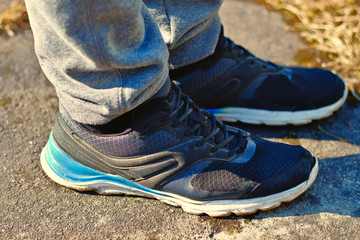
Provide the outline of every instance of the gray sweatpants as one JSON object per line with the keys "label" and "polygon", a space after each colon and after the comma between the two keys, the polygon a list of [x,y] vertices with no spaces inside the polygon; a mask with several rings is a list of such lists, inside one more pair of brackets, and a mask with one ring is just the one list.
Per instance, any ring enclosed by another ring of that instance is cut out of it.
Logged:
{"label": "gray sweatpants", "polygon": [[214,52],[221,26],[218,11],[223,0],[70,0],[25,0],[35,41],[35,50],[44,73],[55,87],[59,98],[60,110],[67,113],[76,121],[89,124],[103,124],[141,104],[155,94],[165,83],[169,82],[168,68],[177,68],[204,58]]}

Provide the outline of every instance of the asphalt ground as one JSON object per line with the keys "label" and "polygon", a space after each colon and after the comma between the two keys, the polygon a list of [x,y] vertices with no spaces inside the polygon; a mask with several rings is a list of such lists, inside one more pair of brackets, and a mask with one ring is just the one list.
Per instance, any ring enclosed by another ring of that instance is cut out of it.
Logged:
{"label": "asphalt ground", "polygon": [[[93,193],[76,192],[52,182],[42,171],[39,160],[40,153],[48,138],[58,106],[55,90],[42,73],[33,50],[33,38],[30,30],[23,30],[11,38],[0,37],[0,199],[0,239],[360,239],[360,105],[347,103],[330,118],[304,126],[277,127],[253,126],[242,124],[236,125],[257,135],[276,141],[303,145],[319,158],[320,170],[316,181],[307,192],[292,202],[270,211],[257,213],[246,217],[212,218],[205,216],[197,216],[184,213],[181,209],[169,206],[156,200],[137,197],[119,196],[104,196]],[[225,33],[260,57],[284,64],[294,64],[294,56],[299,49],[306,48],[296,33],[290,32],[280,15],[252,2],[227,0],[220,12],[225,28]],[[10,1],[0,0],[1,7]]]}

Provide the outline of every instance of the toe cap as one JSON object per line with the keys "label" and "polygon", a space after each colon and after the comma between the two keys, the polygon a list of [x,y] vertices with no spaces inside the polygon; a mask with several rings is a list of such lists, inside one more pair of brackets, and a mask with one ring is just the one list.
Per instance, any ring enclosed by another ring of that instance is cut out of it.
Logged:
{"label": "toe cap", "polygon": [[293,167],[286,171],[276,176],[271,178],[260,184],[252,191],[245,197],[246,199],[260,197],[268,196],[274,194],[285,191],[298,185],[308,180],[310,176],[311,171],[315,165],[316,161],[314,157],[307,151],[305,149],[304,154],[301,158]]}

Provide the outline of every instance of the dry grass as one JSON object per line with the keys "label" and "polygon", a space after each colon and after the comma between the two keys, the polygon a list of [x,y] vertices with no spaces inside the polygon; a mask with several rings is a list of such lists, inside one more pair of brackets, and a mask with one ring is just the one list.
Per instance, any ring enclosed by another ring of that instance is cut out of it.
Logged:
{"label": "dry grass", "polygon": [[0,35],[4,35],[13,36],[15,31],[16,31],[23,28],[30,28],[29,24],[28,17],[24,2],[17,1],[13,1],[10,6],[9,8],[8,8],[4,11],[0,13]]}
{"label": "dry grass", "polygon": [[328,68],[340,73],[344,76],[354,79],[359,83],[360,75],[360,0],[262,0],[268,5],[275,9],[283,12],[286,18],[291,24],[295,30],[299,32],[309,45],[315,49],[323,56],[321,66]]}

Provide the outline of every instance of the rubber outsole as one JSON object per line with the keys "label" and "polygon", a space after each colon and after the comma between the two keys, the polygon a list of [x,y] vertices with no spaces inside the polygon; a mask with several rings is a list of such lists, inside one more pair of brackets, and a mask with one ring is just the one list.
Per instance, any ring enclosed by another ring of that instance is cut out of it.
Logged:
{"label": "rubber outsole", "polygon": [[280,206],[282,202],[290,202],[308,189],[314,181],[317,175],[318,169],[318,159],[309,175],[309,179],[295,187],[282,192],[264,197],[249,199],[241,199],[198,201],[183,197],[179,195],[147,188],[125,179],[118,176],[103,173],[87,167],[73,160],[62,151],[56,144],[50,135],[49,141],[42,151],[41,156],[41,165],[46,174],[55,182],[66,187],[81,191],[94,191],[100,194],[110,195],[133,195],[157,199],[172,206],[181,207],[185,212],[197,215],[207,214],[212,217],[225,217],[232,214],[239,215],[245,215],[252,214],[259,210],[265,211]]}
{"label": "rubber outsole", "polygon": [[254,124],[258,125],[263,124],[271,126],[279,126],[292,124],[293,125],[301,125],[310,123],[310,122],[328,117],[331,115],[343,105],[346,100],[348,92],[346,85],[343,96],[343,97],[333,104],[320,108],[312,110],[296,111],[293,112],[289,111],[274,111],[253,109],[232,107],[216,109],[206,109],[215,115],[223,121],[228,122],[241,122],[250,124]]}

